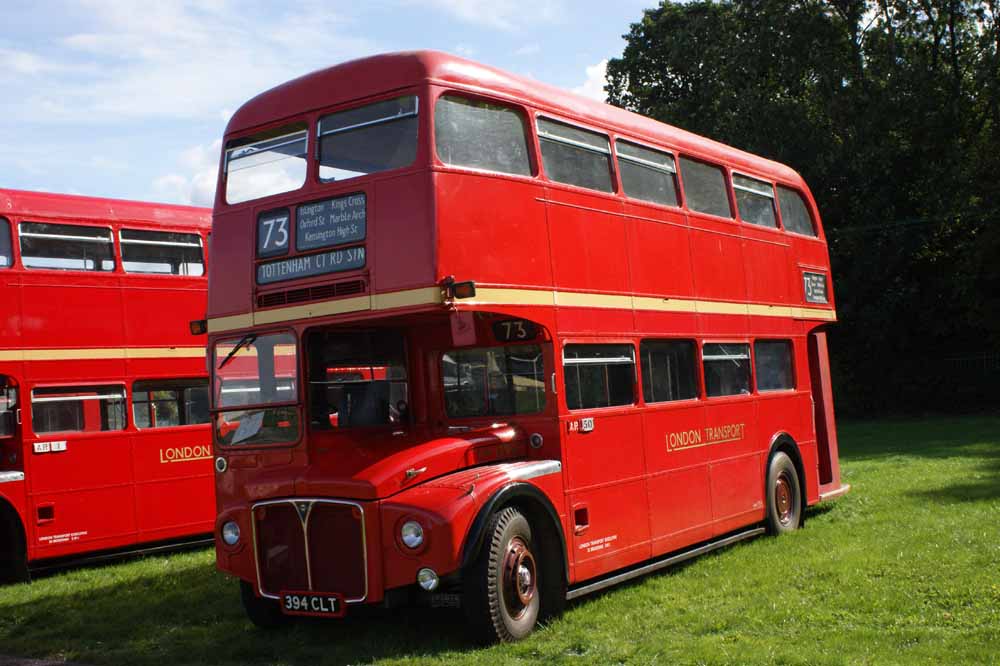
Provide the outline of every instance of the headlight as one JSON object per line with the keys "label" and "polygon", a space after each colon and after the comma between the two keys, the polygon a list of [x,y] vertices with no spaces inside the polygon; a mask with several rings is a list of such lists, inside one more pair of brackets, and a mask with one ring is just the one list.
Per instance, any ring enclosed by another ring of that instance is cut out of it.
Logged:
{"label": "headlight", "polygon": [[401,540],[408,548],[415,549],[420,547],[424,541],[424,531],[422,527],[418,522],[411,520],[403,524],[401,530]]}
{"label": "headlight", "polygon": [[237,523],[230,521],[224,524],[221,531],[223,542],[232,547],[239,542],[240,536],[240,529]]}

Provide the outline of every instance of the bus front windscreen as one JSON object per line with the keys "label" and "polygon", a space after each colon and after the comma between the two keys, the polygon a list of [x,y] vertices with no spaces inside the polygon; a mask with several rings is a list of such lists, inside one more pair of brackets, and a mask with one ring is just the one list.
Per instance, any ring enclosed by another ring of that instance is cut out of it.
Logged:
{"label": "bus front windscreen", "polygon": [[306,340],[309,381],[310,425],[315,430],[327,430],[363,426],[402,425],[408,421],[408,390],[404,338],[400,331],[383,329],[363,332],[315,331]]}
{"label": "bus front windscreen", "polygon": [[249,334],[239,338],[219,340],[215,345],[213,365],[215,406],[217,411],[215,425],[217,440],[224,446],[250,446],[293,442],[298,439],[297,374],[297,350],[295,337],[291,332],[261,335]]}

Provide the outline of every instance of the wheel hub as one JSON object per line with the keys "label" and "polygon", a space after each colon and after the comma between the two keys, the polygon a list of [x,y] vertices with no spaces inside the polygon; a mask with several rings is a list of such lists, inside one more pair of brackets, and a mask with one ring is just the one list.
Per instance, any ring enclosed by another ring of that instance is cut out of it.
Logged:
{"label": "wheel hub", "polygon": [[514,537],[509,544],[503,561],[502,584],[505,592],[504,597],[507,608],[513,618],[517,619],[523,614],[535,597],[537,577],[535,560],[529,548],[521,537]]}
{"label": "wheel hub", "polygon": [[793,504],[791,485],[786,474],[782,473],[776,481],[774,494],[775,498],[775,505],[777,509],[778,517],[781,524],[786,525],[792,520]]}

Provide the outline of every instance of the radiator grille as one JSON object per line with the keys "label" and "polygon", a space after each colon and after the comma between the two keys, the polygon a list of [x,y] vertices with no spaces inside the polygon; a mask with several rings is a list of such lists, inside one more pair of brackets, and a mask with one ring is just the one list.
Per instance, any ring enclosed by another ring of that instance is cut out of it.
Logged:
{"label": "radiator grille", "polygon": [[289,290],[280,292],[275,292],[259,295],[257,299],[257,306],[262,308],[301,303],[336,298],[365,293],[367,288],[364,280],[358,279]]}
{"label": "radiator grille", "polygon": [[275,597],[283,590],[309,590],[342,594],[348,602],[363,601],[367,595],[367,566],[363,508],[357,503],[332,500],[296,499],[261,503],[253,508],[256,553],[260,590],[263,595]]}

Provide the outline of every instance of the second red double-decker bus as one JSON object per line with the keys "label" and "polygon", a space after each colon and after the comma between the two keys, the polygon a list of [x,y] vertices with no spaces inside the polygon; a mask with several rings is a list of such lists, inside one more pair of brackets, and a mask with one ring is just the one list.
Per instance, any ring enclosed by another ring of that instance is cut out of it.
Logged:
{"label": "second red double-decker bus", "polygon": [[380,56],[339,65],[280,86],[245,104],[228,124],[214,216],[209,311],[215,429],[218,568],[240,578],[243,603],[254,623],[271,626],[289,615],[341,616],[354,605],[415,601],[463,607],[476,630],[489,639],[516,640],[571,598],[758,533],[796,529],[806,506],[842,493],[823,325],[835,319],[827,250],[816,207],[803,181],[792,169],[630,113],[442,53],[422,52]]}
{"label": "second red double-decker bus", "polygon": [[208,209],[43,193],[0,190],[0,581],[24,580],[30,569],[104,552],[138,549],[212,532],[214,505],[204,335],[192,337],[188,322],[204,317],[206,293],[205,248],[211,221]]}

